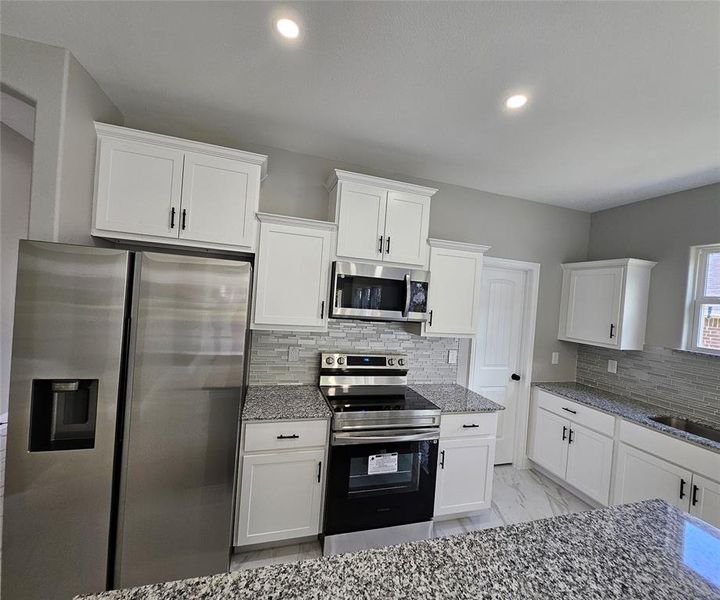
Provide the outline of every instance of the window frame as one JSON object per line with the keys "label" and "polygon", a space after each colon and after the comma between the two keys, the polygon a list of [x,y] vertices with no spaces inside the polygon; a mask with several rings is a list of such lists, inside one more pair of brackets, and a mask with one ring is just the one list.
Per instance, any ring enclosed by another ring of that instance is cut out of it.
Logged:
{"label": "window frame", "polygon": [[702,319],[701,313],[703,304],[720,304],[720,296],[704,296],[704,290],[707,273],[708,256],[720,252],[720,243],[692,247],[692,258],[691,267],[692,279],[690,305],[690,325],[689,337],[687,346],[689,350],[700,353],[720,356],[720,349],[712,349],[699,346],[700,330]]}

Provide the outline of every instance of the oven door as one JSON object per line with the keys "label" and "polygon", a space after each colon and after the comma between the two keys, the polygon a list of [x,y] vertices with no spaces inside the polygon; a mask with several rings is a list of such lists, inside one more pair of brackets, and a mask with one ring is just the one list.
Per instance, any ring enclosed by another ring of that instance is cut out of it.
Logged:
{"label": "oven door", "polygon": [[389,321],[426,321],[429,273],[425,271],[417,271],[371,264],[338,261],[333,264],[332,280],[333,284],[330,316],[334,318],[344,318]]}
{"label": "oven door", "polygon": [[428,521],[433,517],[439,434],[437,430],[422,433],[402,431],[336,433],[333,436],[327,482],[324,534],[329,535]]}

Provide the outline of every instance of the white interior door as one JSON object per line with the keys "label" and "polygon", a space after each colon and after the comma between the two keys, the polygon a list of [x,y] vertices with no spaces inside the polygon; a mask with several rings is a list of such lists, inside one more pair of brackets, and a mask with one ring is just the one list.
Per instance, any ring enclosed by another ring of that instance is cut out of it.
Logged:
{"label": "white interior door", "polygon": [[527,276],[525,271],[506,268],[486,266],[482,269],[480,295],[480,306],[474,356],[472,390],[504,406],[505,410],[498,413],[498,422],[495,464],[512,463],[515,437],[516,408],[519,385],[511,377],[519,368],[524,308],[526,294]]}

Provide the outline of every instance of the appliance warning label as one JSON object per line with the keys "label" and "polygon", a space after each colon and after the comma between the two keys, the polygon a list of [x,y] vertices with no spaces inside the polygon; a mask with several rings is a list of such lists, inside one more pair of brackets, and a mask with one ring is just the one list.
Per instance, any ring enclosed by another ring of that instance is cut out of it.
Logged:
{"label": "appliance warning label", "polygon": [[391,473],[396,473],[398,470],[398,453],[389,453],[387,454],[370,455],[368,458],[368,475]]}

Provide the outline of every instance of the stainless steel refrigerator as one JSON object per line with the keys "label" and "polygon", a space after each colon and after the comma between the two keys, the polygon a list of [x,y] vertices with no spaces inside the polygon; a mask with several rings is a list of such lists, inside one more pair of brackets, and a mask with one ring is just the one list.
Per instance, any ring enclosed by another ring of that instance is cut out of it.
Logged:
{"label": "stainless steel refrigerator", "polygon": [[11,373],[2,555],[2,600],[68,599],[77,594],[227,571],[230,556],[239,413],[243,393],[251,267],[248,262],[26,241],[20,247]]}

